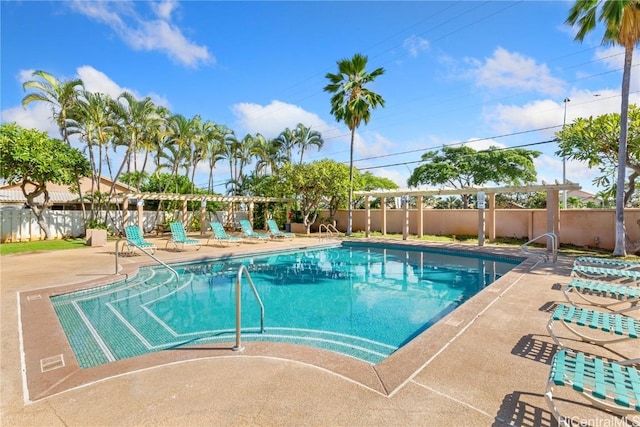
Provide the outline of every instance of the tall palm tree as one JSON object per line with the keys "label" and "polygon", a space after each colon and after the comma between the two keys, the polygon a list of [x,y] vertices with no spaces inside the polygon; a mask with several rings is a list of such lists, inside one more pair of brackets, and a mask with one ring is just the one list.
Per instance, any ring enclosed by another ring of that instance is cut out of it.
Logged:
{"label": "tall palm tree", "polygon": [[[23,85],[23,90],[31,89],[36,91],[26,95],[22,100],[22,106],[25,107],[32,102],[37,101],[49,103],[52,109],[53,118],[58,126],[63,140],[70,146],[68,131],[68,119],[69,111],[77,101],[79,91],[85,88],[82,79],[74,79],[63,81],[58,80],[56,77],[42,70],[36,70],[31,75],[40,79],[27,81]],[[76,179],[82,211],[83,219],[86,220],[86,213],[82,191],[80,184],[80,176],[76,173]]]}
{"label": "tall palm tree", "polygon": [[292,157],[291,152],[293,148],[297,142],[297,137],[296,132],[287,127],[285,130],[281,132],[275,140],[275,142],[279,147],[280,152],[282,153],[282,157],[285,157],[287,162],[291,163]]}
{"label": "tall palm tree", "polygon": [[96,210],[103,209],[99,195],[99,185],[102,174],[103,154],[107,152],[108,145],[111,140],[115,123],[110,109],[111,99],[108,95],[83,90],[69,114],[68,131],[69,135],[78,134],[80,139],[85,143],[92,171],[91,188],[91,211],[90,218],[95,219]]}
{"label": "tall palm tree", "polygon": [[[193,139],[193,121],[179,114],[174,114],[169,119],[167,123],[168,139],[166,142],[174,146],[173,152],[173,163],[171,166],[171,174],[175,177],[177,183],[177,177],[180,167],[184,167],[188,178],[189,166],[187,162],[191,157],[191,143]],[[164,191],[166,192],[171,181],[167,181],[167,187]]]}
{"label": "tall palm tree", "polygon": [[355,130],[363,123],[368,124],[371,114],[371,110],[379,106],[384,107],[385,100],[378,94],[368,90],[365,86],[384,73],[384,69],[380,67],[369,74],[366,69],[368,58],[361,54],[356,54],[350,59],[343,59],[337,62],[339,72],[337,74],[327,73],[325,77],[331,82],[323,90],[333,94],[331,101],[331,111],[337,122],[344,122],[351,132],[350,149],[350,162],[348,212],[347,236],[352,234],[353,171],[353,158]]}
{"label": "tall palm tree", "polygon": [[208,161],[209,168],[208,191],[212,195],[214,192],[214,188],[213,171],[218,161],[224,158],[225,151],[230,138],[234,138],[233,131],[222,125],[217,125],[213,124],[212,128],[207,128],[209,144],[206,151],[206,158]]}
{"label": "tall palm tree", "polygon": [[625,51],[624,65],[622,81],[620,136],[618,158],[618,172],[616,188],[616,240],[613,254],[617,256],[626,256],[626,246],[624,218],[625,197],[624,186],[626,178],[627,148],[628,118],[631,65],[634,46],[640,42],[640,0],[577,0],[571,9],[565,23],[579,28],[574,39],[582,42],[587,34],[595,28],[597,21],[603,22],[606,28],[601,44],[618,44],[624,47]]}
{"label": "tall palm tree", "polygon": [[126,147],[123,159],[113,179],[112,185],[109,193],[113,194],[115,190],[115,186],[117,181],[124,170],[125,166],[130,170],[131,161],[136,152],[141,150],[144,146],[142,142],[145,135],[148,130],[160,125],[162,119],[157,113],[156,107],[149,97],[138,100],[130,92],[124,92],[118,97],[118,101],[112,102],[111,106],[118,121],[119,126],[116,128],[114,144]]}
{"label": "tall palm tree", "polygon": [[305,150],[311,146],[316,146],[319,151],[323,147],[324,141],[322,137],[320,132],[313,130],[309,127],[304,126],[302,123],[299,123],[296,128],[295,132],[296,136],[296,144],[298,145],[300,154],[300,159],[299,164],[302,164],[304,154]]}

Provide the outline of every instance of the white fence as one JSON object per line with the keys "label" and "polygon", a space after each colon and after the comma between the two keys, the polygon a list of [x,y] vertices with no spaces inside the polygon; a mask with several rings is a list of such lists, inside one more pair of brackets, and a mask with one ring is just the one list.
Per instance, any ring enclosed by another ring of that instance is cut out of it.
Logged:
{"label": "white fence", "polygon": [[[39,226],[37,219],[30,209],[8,208],[2,208],[0,214],[1,242],[20,242],[45,239],[45,234]],[[50,229],[50,238],[81,237],[86,234],[81,211],[66,211],[48,210],[43,214]],[[174,218],[190,225],[195,215],[199,220],[200,212],[187,212],[186,218],[181,218],[181,211],[177,211],[170,215],[162,211],[157,215],[156,211],[143,211],[143,226],[144,232],[148,233],[156,230],[156,225],[164,223],[170,218]],[[121,234],[123,230],[122,211],[110,211],[107,223],[110,234]],[[225,224],[230,220],[228,212],[216,212],[207,219]],[[138,225],[138,210],[130,210],[126,225]],[[248,218],[247,212],[235,212],[235,220]],[[104,218],[104,212],[100,212],[98,218]]]}

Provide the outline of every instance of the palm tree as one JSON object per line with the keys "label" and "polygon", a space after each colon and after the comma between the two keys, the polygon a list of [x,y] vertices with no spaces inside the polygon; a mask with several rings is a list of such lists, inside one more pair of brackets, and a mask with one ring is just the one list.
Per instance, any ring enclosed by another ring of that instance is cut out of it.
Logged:
{"label": "palm tree", "polygon": [[287,162],[291,163],[292,155],[291,157],[291,152],[293,148],[297,143],[295,131],[293,131],[289,128],[287,128],[281,132],[275,140],[275,143],[279,146],[279,150],[282,154],[282,157],[285,157]]}
{"label": "palm tree", "polygon": [[95,206],[96,201],[101,202],[100,198],[95,197],[99,192],[100,177],[102,176],[103,153],[107,153],[108,144],[111,140],[115,123],[112,116],[110,106],[112,101],[109,95],[83,90],[74,106],[70,111],[68,123],[68,134],[78,134],[80,139],[85,142],[92,172],[91,191],[91,211],[90,218],[95,219],[96,210],[104,209],[101,205]]}
{"label": "palm tree", "polygon": [[320,132],[313,130],[309,127],[305,127],[302,123],[299,123],[296,128],[295,132],[296,136],[296,143],[299,147],[300,155],[300,164],[302,164],[304,151],[311,146],[316,146],[319,151],[324,143]]}
{"label": "palm tree", "polygon": [[[27,94],[22,100],[22,104],[24,108],[32,102],[37,101],[45,102],[50,104],[52,109],[53,118],[58,126],[63,140],[70,146],[68,131],[68,115],[70,110],[77,101],[79,91],[85,88],[82,79],[75,79],[64,81],[60,81],[54,76],[44,71],[36,70],[31,75],[40,79],[28,81],[23,84],[23,90],[32,89],[37,92]],[[86,213],[82,191],[80,184],[80,176],[76,173],[76,179],[82,211],[83,219],[86,220]]]}
{"label": "palm tree", "polygon": [[353,156],[355,131],[363,121],[366,125],[370,121],[371,110],[379,106],[384,107],[385,100],[379,95],[367,89],[365,85],[384,73],[384,68],[378,68],[368,74],[366,68],[368,57],[356,53],[351,59],[343,59],[337,62],[339,74],[327,73],[325,77],[331,82],[323,90],[332,94],[331,101],[331,111],[337,122],[343,121],[348,127],[351,132],[350,149],[350,176],[348,208],[348,221],[346,235],[351,235],[352,231],[353,170]]}
{"label": "palm tree", "polygon": [[208,161],[209,167],[208,190],[209,194],[214,194],[214,188],[213,171],[218,161],[224,158],[225,150],[229,139],[234,137],[233,131],[222,125],[217,125],[213,124],[212,128],[207,128],[209,144],[206,150],[206,158]]}
{"label": "palm tree", "polygon": [[596,20],[605,23],[606,28],[601,44],[618,44],[624,47],[625,51],[624,65],[622,82],[620,136],[618,156],[618,172],[616,188],[616,239],[613,255],[620,256],[626,256],[626,246],[624,218],[625,196],[624,187],[626,176],[627,148],[628,118],[631,65],[634,46],[640,41],[640,0],[577,0],[573,6],[565,23],[579,28],[574,39],[582,42],[587,34],[591,32],[596,26]]}

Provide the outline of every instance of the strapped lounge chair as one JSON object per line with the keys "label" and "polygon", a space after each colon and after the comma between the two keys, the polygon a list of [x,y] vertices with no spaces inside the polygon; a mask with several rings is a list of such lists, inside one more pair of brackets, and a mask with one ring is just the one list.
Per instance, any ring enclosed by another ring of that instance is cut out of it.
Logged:
{"label": "strapped lounge chair", "polygon": [[201,244],[200,240],[187,237],[186,232],[184,226],[182,222],[170,222],[170,228],[172,236],[167,242],[166,247],[170,242],[174,245],[176,249],[179,249],[179,245],[182,245],[182,250],[186,246],[195,246],[196,250],[198,250],[201,248]]}
{"label": "strapped lounge chair", "polygon": [[605,266],[606,268],[625,269],[640,269],[640,262],[630,261],[622,259],[591,257],[582,256],[575,259],[574,265],[597,266]]}
{"label": "strapped lounge chair", "polygon": [[[615,314],[597,311],[584,308],[560,304],[553,313],[547,325],[547,329],[554,342],[562,348],[566,347],[559,339],[554,330],[554,326],[556,322],[560,322],[571,332],[584,341],[603,346],[607,344],[636,339],[640,333],[640,320],[620,314]],[[582,331],[587,331],[590,329],[600,331],[599,336],[587,335]],[[619,363],[624,364],[637,363],[640,359],[631,359]],[[576,327],[568,325],[573,323]]]}
{"label": "strapped lounge chair", "polygon": [[150,250],[153,255],[156,250],[156,245],[144,239],[143,235],[140,229],[137,225],[124,226],[125,234],[127,239],[125,243],[130,253],[134,252],[135,248],[140,248],[144,250]]}
{"label": "strapped lounge chair", "polygon": [[598,408],[603,409],[622,416],[637,414],[640,410],[640,373],[636,368],[629,366],[623,366],[615,362],[610,362],[596,357],[592,357],[562,349],[556,353],[552,362],[545,398],[553,414],[561,426],[571,426],[571,417],[563,417],[559,412],[553,400],[553,392],[554,386],[569,386],[580,394]]}
{"label": "strapped lounge chair", "polygon": [[206,244],[208,244],[210,239],[213,239],[221,244],[225,243],[236,243],[239,245],[243,239],[239,237],[235,236],[228,235],[224,229],[223,225],[218,222],[211,222],[211,228],[213,232],[213,236],[208,239]]}
{"label": "strapped lounge chair", "polygon": [[250,220],[243,219],[239,221],[241,226],[244,237],[251,239],[261,240],[265,240],[265,241],[270,239],[270,235],[262,233],[255,232],[252,227]]}
{"label": "strapped lounge chair", "polygon": [[576,278],[583,278],[603,280],[614,282],[630,284],[636,285],[640,285],[640,270],[617,268],[607,268],[591,265],[585,265],[579,264],[574,266],[571,273],[571,277]]}
{"label": "strapped lounge chair", "polygon": [[281,238],[286,238],[291,239],[295,237],[296,237],[295,233],[288,232],[284,232],[280,230],[275,220],[271,219],[267,221],[267,224],[272,237]]}
{"label": "strapped lounge chair", "polygon": [[[564,293],[565,297],[571,304],[576,305],[572,295],[576,296],[588,304],[604,308],[612,311],[616,313],[621,313],[640,308],[640,287],[636,286],[621,285],[582,279],[574,279],[565,285]],[[589,296],[594,295],[601,298],[597,300]],[[621,304],[626,305],[622,308],[616,308]]]}

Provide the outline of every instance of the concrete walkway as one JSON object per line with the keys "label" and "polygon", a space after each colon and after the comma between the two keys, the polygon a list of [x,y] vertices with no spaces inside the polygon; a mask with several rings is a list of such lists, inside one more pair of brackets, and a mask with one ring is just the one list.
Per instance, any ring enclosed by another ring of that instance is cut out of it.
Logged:
{"label": "concrete walkway", "polygon": [[[25,321],[24,296],[64,286],[103,283],[115,278],[114,243],[106,247],[2,256],[1,262],[1,426],[171,426],[202,425],[324,426],[556,426],[544,400],[550,361],[557,348],[547,334],[546,324],[554,304],[565,301],[557,283],[566,283],[573,259],[563,258],[555,265],[543,264],[530,271],[534,261],[527,261],[463,305],[414,341],[395,361],[367,367],[368,373],[358,371],[362,366],[352,367],[339,356],[296,346],[250,346],[241,354],[209,349],[191,352],[189,357],[175,357],[169,352],[159,352],[156,359],[142,357],[127,367],[103,368],[91,376],[90,381],[78,380],[78,385],[35,400],[29,391],[41,385],[30,384],[22,369],[34,362],[22,353],[46,349],[45,341],[20,343]],[[166,262],[268,250],[316,245],[320,239],[298,238],[290,242],[249,244],[228,248],[205,246],[198,252],[188,249],[182,252],[160,250],[157,255]],[[556,392],[563,414],[590,425],[626,425],[618,418],[593,409],[575,394],[561,389]],[[622,343],[611,346],[612,351],[567,339],[574,348],[610,358],[639,357],[637,343]],[[122,258],[123,272],[132,272],[147,259],[141,256]],[[74,376],[84,375],[75,371],[47,386],[50,391],[73,382]],[[488,246],[484,250],[519,256],[515,249]],[[477,251],[478,247],[446,246]],[[158,248],[164,248],[165,240],[157,239]],[[369,382],[371,377],[379,378],[378,385]],[[640,425],[640,413],[635,421]]]}

